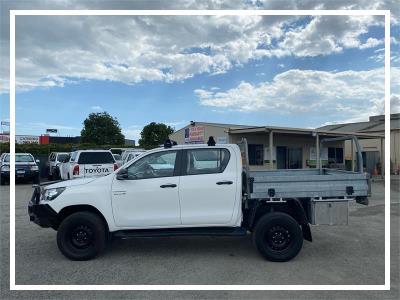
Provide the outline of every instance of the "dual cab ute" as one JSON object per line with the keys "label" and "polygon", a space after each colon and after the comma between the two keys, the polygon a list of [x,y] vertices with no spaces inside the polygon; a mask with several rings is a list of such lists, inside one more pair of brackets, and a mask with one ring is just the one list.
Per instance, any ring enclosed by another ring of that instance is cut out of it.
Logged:
{"label": "dual cab ute", "polygon": [[129,162],[109,175],[103,177],[78,179],[45,186],[36,186],[28,207],[30,220],[43,227],[51,227],[57,231],[57,243],[60,250],[66,257],[75,260],[88,260],[100,254],[112,237],[117,238],[200,235],[218,236],[244,236],[250,233],[259,252],[267,259],[273,261],[288,261],[297,255],[303,246],[303,239],[312,241],[310,224],[342,224],[347,222],[349,200],[367,198],[369,189],[368,175],[361,173],[321,170],[317,169],[252,172],[248,171],[247,143],[216,145],[211,137],[208,144],[194,145],[175,145],[168,140],[164,147],[151,150]]}

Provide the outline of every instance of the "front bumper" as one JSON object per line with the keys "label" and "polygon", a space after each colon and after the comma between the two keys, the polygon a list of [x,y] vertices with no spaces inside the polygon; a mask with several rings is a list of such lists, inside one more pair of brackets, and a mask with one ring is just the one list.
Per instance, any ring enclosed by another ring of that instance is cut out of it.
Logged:
{"label": "front bumper", "polygon": [[40,196],[40,188],[38,185],[34,190],[32,197],[28,205],[28,213],[31,221],[42,227],[46,228],[51,227],[55,229],[58,228],[59,223],[58,214],[47,204],[39,204]]}
{"label": "front bumper", "polygon": [[[16,170],[15,174],[15,178],[18,179],[33,179],[39,176],[39,171],[25,170],[25,172],[23,173],[18,173]],[[10,172],[8,171],[1,171],[1,177],[9,179],[10,177]]]}

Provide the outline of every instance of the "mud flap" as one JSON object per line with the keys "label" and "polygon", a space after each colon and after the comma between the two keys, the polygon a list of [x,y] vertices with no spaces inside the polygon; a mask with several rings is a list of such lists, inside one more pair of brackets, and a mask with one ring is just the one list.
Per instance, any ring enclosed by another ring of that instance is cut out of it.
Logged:
{"label": "mud flap", "polygon": [[312,237],[311,230],[309,224],[302,224],[301,226],[303,234],[303,238],[308,241],[312,242]]}

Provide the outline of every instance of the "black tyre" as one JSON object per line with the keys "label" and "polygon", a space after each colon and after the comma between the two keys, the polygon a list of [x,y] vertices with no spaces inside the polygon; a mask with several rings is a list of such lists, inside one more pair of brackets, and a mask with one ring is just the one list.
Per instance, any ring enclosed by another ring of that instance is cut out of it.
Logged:
{"label": "black tyre", "polygon": [[0,183],[1,185],[5,185],[6,181],[6,177],[5,179],[4,177],[0,175]]}
{"label": "black tyre", "polygon": [[88,212],[78,212],[69,216],[63,220],[58,229],[57,238],[57,245],[63,255],[72,260],[89,260],[95,257],[104,250],[106,243],[106,237],[105,226],[101,218],[95,214]]}
{"label": "black tyre", "polygon": [[280,262],[288,261],[296,256],[301,250],[303,243],[303,236],[301,228],[297,221],[288,214],[279,212],[275,212],[273,213],[269,213],[261,217],[258,221],[253,232],[253,241],[259,252],[267,259],[271,261]]}

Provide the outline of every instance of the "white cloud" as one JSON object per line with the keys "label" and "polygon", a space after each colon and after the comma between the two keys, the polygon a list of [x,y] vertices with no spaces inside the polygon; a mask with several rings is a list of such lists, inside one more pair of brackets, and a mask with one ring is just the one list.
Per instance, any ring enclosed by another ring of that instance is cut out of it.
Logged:
{"label": "white cloud", "polygon": [[102,112],[105,110],[100,106],[99,106],[95,105],[97,106],[91,106],[91,108],[89,108],[93,111],[98,112]]}
{"label": "white cloud", "polygon": [[368,38],[366,42],[363,44],[361,44],[359,48],[362,49],[373,48],[384,43],[384,41],[383,40],[379,40],[374,38]]}
{"label": "white cloud", "polygon": [[22,91],[37,87],[48,88],[74,83],[80,80],[107,80],[133,84],[145,81],[163,81],[167,82],[182,81],[199,74],[216,74],[225,73],[235,66],[240,66],[252,60],[257,60],[264,57],[293,55],[300,56],[315,56],[339,52],[346,48],[363,48],[378,46],[381,41],[371,38],[362,44],[360,35],[367,32],[369,26],[378,23],[374,18],[360,17],[314,17],[302,27],[295,26],[299,18],[287,16],[254,16],[250,17],[232,16],[217,17],[211,16],[103,17],[81,17],[24,16],[24,22],[17,22],[16,33],[16,50],[17,90]]}
{"label": "white cloud", "polygon": [[137,144],[139,140],[141,135],[140,136],[143,126],[135,125],[130,125],[132,126],[122,127],[122,132],[124,135],[126,139],[132,139],[136,141],[136,145]]}
{"label": "white cloud", "polygon": [[[178,18],[174,17],[143,17],[137,18],[125,17],[17,17],[17,77],[18,91],[30,89],[37,87],[49,88],[73,83],[77,80],[92,79],[117,81],[132,85],[142,81],[181,81],[202,73],[213,74],[224,73],[234,66],[244,64],[250,60],[264,57],[289,55],[308,56],[334,53],[346,48],[373,46],[373,41],[362,43],[359,35],[377,20],[368,17],[360,20],[353,17],[317,17],[301,29],[291,26],[299,18],[287,16],[265,17],[223,17],[219,18],[201,17]],[[201,1],[187,0],[165,1],[124,1],[120,0],[95,2],[90,1],[68,0],[59,1],[39,0],[34,2],[6,1],[2,1],[1,22],[0,65],[0,91],[8,91],[8,69],[9,9],[191,9],[373,9],[390,9],[395,18],[391,21],[398,22],[399,6],[395,0],[363,0],[349,1],[345,0],[331,1],[306,0],[270,1],[265,0],[233,1],[211,0]],[[303,46],[296,38],[302,38]],[[286,28],[291,28],[286,36]],[[279,42],[277,47],[272,41]]]}
{"label": "white cloud", "polygon": [[[313,18],[310,22],[303,27],[297,27],[287,32],[282,40],[279,44],[280,50],[283,50],[282,54],[288,55],[289,54],[297,56],[309,56],[326,55],[341,52],[346,48],[356,48],[363,49],[377,46],[383,42],[373,38],[369,38],[365,43],[361,43],[360,36],[368,32],[368,27],[372,25],[379,25],[378,19],[370,16],[318,16]],[[382,22],[382,18],[379,20]]]}
{"label": "white cloud", "polygon": [[[333,119],[343,119],[362,120],[371,115],[383,113],[384,109],[384,75],[383,68],[366,71],[353,71],[331,72],[308,70],[290,70],[276,75],[273,80],[254,85],[248,82],[242,82],[237,86],[229,90],[216,92],[203,89],[198,89],[194,91],[200,101],[200,105],[246,112],[265,111],[281,115],[294,114],[298,116],[303,116],[311,114],[323,114],[329,116]],[[395,101],[400,93],[400,68],[392,68],[392,101]],[[398,105],[393,105],[392,112],[400,111]]]}

